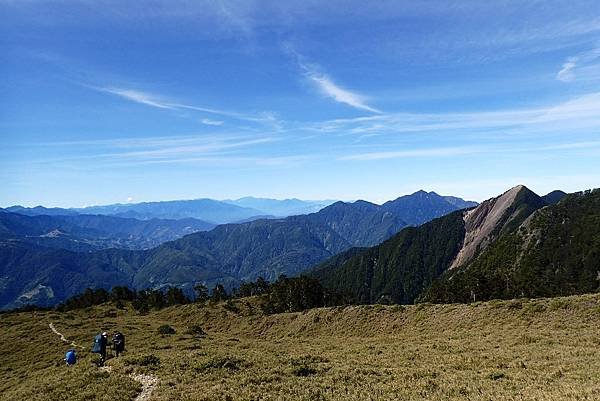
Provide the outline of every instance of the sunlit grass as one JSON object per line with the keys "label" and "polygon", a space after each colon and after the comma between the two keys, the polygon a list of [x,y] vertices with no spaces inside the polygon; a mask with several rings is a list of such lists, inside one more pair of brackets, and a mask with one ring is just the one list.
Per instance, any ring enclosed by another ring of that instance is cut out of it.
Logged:
{"label": "sunlit grass", "polygon": [[[127,377],[132,371],[150,373],[161,379],[151,398],[157,400],[541,400],[600,400],[600,295],[547,300],[494,301],[469,305],[355,306],[311,310],[303,313],[264,316],[247,300],[236,301],[236,307],[190,305],[171,308],[141,316],[131,311],[119,311],[107,305],[85,311],[10,314],[0,316],[0,356],[0,400],[57,400],[62,392],[83,400],[132,400],[139,390],[139,384]],[[127,335],[128,351],[123,357],[106,362],[114,370],[109,374],[98,371],[91,363],[95,356],[88,352],[93,336],[101,330],[119,329]],[[63,367],[62,358],[67,348],[47,326],[52,320],[59,331],[85,347],[75,368]],[[175,330],[175,334],[161,334],[158,328],[167,324]]]}

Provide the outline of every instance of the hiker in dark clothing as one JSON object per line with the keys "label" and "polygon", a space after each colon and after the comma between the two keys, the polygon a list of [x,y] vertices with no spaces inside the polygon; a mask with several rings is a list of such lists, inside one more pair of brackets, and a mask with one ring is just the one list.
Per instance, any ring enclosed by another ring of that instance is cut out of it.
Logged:
{"label": "hiker in dark clothing", "polygon": [[125,339],[124,335],[120,332],[117,331],[113,333],[113,342],[112,340],[113,347],[115,354],[116,357],[125,350]]}
{"label": "hiker in dark clothing", "polygon": [[103,366],[106,359],[106,350],[108,345],[110,345],[108,341],[108,333],[106,332],[101,333],[103,334],[99,334],[94,338],[94,342],[92,348],[92,353],[99,353],[101,357],[98,365]]}

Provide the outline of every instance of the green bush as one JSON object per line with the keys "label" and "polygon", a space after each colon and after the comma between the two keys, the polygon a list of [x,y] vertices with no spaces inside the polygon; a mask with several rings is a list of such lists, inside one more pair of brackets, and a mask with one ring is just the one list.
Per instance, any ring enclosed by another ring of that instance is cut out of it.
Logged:
{"label": "green bush", "polygon": [[171,335],[176,333],[175,329],[168,325],[163,325],[158,328],[158,332],[162,335]]}
{"label": "green bush", "polygon": [[319,356],[305,355],[300,357],[291,359],[290,363],[292,366],[292,374],[296,376],[303,377],[314,375],[318,372],[316,365],[320,363],[325,363],[329,361],[327,359]]}
{"label": "green bush", "polygon": [[227,300],[223,306],[225,309],[236,314],[237,314],[241,311],[240,310],[231,300]]}
{"label": "green bush", "polygon": [[504,373],[500,372],[493,372],[488,375],[488,377],[489,379],[494,380],[498,380],[506,378],[506,376]]}
{"label": "green bush", "polygon": [[304,377],[313,375],[317,373],[316,369],[308,365],[302,365],[300,366],[294,367],[292,370],[292,374],[296,375],[294,376]]}
{"label": "green bush", "polygon": [[245,364],[244,360],[229,356],[224,357],[215,357],[210,360],[206,362],[201,364],[195,368],[197,371],[202,372],[214,369],[224,369],[232,371],[236,371],[241,369]]}
{"label": "green bush", "polygon": [[187,334],[193,335],[200,338],[205,337],[207,334],[199,324],[195,324],[188,327]]}
{"label": "green bush", "polygon": [[154,367],[159,366],[161,362],[159,357],[152,354],[136,357],[130,357],[125,360],[125,365],[148,366]]}

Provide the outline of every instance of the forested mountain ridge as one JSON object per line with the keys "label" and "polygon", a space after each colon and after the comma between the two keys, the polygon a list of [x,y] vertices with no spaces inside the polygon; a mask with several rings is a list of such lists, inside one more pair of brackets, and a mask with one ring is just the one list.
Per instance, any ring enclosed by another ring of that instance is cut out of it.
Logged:
{"label": "forested mountain ridge", "polygon": [[455,197],[447,197],[441,196],[434,192],[428,192],[421,190],[409,195],[402,196],[394,200],[386,202],[382,205],[382,209],[394,214],[411,226],[417,226],[436,218],[452,212],[456,210],[476,206],[477,203],[463,200]]}
{"label": "forested mountain ridge", "polygon": [[489,247],[471,263],[456,270],[447,272],[423,295],[423,300],[435,302],[463,302],[496,298],[535,297],[545,297],[575,294],[598,291],[600,272],[600,189],[597,189],[568,195],[557,204],[540,209],[518,227],[505,235]]}
{"label": "forested mountain ridge", "polygon": [[[253,280],[260,276],[273,280],[281,274],[296,275],[332,256],[353,247],[374,245],[392,236],[408,224],[386,208],[364,201],[351,203],[337,202],[315,213],[279,219],[258,220],[246,223],[221,225],[210,231],[195,233],[146,251],[132,251],[109,250],[89,253],[55,252],[33,245],[6,243],[0,250],[0,257],[5,257],[2,268],[6,279],[0,286],[1,306],[18,305],[23,294],[36,293],[41,297],[29,296],[23,298],[28,302],[47,304],[59,302],[81,291],[83,283],[91,287],[115,285],[126,285],[136,288],[176,286],[190,290],[196,282],[203,282],[210,286],[221,283],[231,286],[238,285],[241,280]],[[52,297],[45,297],[50,291],[34,292],[37,287],[52,289]],[[90,278],[100,273],[98,284]],[[103,278],[113,275],[114,281],[110,283]],[[12,276],[19,276],[19,281],[12,280]],[[85,271],[93,272],[87,277]],[[66,285],[56,283],[71,283]]]}
{"label": "forested mountain ridge", "polygon": [[487,248],[501,239],[517,230],[530,216],[547,205],[542,198],[523,186],[516,186],[498,197],[486,201],[472,209],[455,212],[417,227],[406,228],[388,240],[377,246],[346,256],[342,254],[325,262],[311,271],[311,275],[319,279],[326,287],[339,292],[351,294],[360,303],[382,302],[411,303],[422,296],[433,283],[440,285],[438,279],[447,272],[445,277],[450,277],[453,270],[468,269],[469,265],[487,253]]}

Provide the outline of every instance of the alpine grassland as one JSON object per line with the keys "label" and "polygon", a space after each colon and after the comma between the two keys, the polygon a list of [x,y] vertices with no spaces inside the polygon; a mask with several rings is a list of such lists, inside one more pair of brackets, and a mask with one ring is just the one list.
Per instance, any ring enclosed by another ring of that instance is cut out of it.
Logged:
{"label": "alpine grassland", "polygon": [[[313,309],[297,313],[264,314],[257,298],[245,298],[216,303],[181,305],[141,314],[126,304],[119,310],[111,302],[89,308],[62,312],[52,311],[11,312],[0,315],[0,400],[199,400],[496,400],[600,400],[600,294],[544,299],[522,299],[446,305],[422,304],[407,306],[360,305]],[[111,332],[118,329],[126,335],[126,351],[121,357],[108,359],[105,369],[98,368],[90,348],[94,335],[103,330]],[[134,378],[140,375],[159,379],[152,392],[139,397],[143,385]],[[80,359],[74,367],[67,367],[62,360],[65,351],[74,346]],[[49,327],[50,323],[71,342],[67,344]]]}

